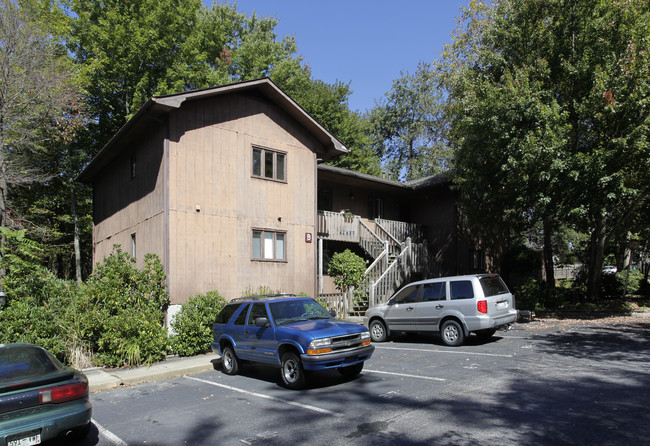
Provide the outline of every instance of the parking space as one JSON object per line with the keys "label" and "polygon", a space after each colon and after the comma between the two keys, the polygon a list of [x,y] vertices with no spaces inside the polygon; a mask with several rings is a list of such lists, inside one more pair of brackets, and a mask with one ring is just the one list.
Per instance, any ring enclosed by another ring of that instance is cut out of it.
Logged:
{"label": "parking space", "polygon": [[311,385],[303,391],[291,391],[282,387],[278,369],[248,364],[238,376],[226,376],[218,370],[138,386],[122,388],[93,394],[94,419],[101,428],[82,444],[146,444],[167,445],[190,444],[328,444],[499,444],[648,444],[650,420],[646,407],[649,396],[650,366],[648,325],[622,327],[575,327],[564,330],[537,330],[520,326],[508,332],[500,332],[487,343],[470,337],[466,345],[456,348],[446,347],[434,336],[400,336],[389,342],[377,344],[375,353],[360,376],[354,379],[342,378],[336,371],[311,375]]}

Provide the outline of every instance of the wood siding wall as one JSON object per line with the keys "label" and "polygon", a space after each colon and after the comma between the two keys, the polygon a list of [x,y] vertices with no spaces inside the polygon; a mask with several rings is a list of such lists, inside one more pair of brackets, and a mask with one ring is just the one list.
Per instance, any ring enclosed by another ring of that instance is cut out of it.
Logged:
{"label": "wood siding wall", "polygon": [[[164,126],[158,123],[149,128],[148,139],[139,139],[135,142],[127,143],[126,149],[95,179],[94,194],[93,259],[95,263],[100,262],[112,252],[115,244],[119,244],[124,252],[132,253],[132,234],[135,234],[136,246],[136,254],[139,268],[143,265],[144,253],[156,253],[163,261],[164,251],[164,171],[163,167],[164,143]],[[135,159],[136,173],[135,178],[131,178],[131,160]]]}
{"label": "wood siding wall", "polygon": [[342,182],[338,183],[326,179],[324,180],[319,180],[318,186],[319,190],[325,189],[329,190],[331,194],[332,204],[331,209],[318,209],[339,212],[343,210],[348,210],[352,213],[360,216],[367,221],[373,220],[374,216],[370,215],[371,209],[370,202],[375,199],[381,199],[383,206],[383,211],[380,217],[393,220],[404,220],[405,214],[408,214],[408,209],[403,206],[406,194],[405,192],[394,192],[383,190],[373,190],[369,188],[362,188]]}
{"label": "wood siding wall", "polygon": [[[263,286],[276,291],[314,294],[316,290],[316,177],[316,150],[321,149],[320,145],[286,114],[267,102],[240,94],[188,103],[170,115],[170,170],[169,221],[170,243],[170,293],[173,303],[182,303],[190,296],[210,290],[217,290],[228,299],[239,297],[246,291],[256,291]],[[278,182],[252,177],[252,146],[286,152],[287,182]],[[252,260],[252,228],[286,232],[286,261],[275,262]],[[312,243],[305,243],[305,233],[312,234]]]}

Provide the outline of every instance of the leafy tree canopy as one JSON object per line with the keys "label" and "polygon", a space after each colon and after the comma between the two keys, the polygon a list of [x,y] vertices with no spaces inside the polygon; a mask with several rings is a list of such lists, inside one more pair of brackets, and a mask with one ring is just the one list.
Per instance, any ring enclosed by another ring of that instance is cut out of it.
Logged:
{"label": "leafy tree canopy", "polygon": [[466,10],[452,45],[447,48],[440,70],[449,92],[453,139],[457,146],[457,184],[466,195],[466,209],[484,222],[522,228],[545,220],[545,231],[551,231],[567,219],[577,228],[591,235],[589,262],[590,270],[588,294],[597,294],[605,243],[611,235],[630,222],[650,189],[649,103],[650,99],[650,5],[646,1],[573,0],[541,1],[504,0],[487,3],[474,1]]}
{"label": "leafy tree canopy", "polygon": [[41,10],[29,2],[16,3],[11,0],[0,0],[0,224],[7,226],[16,224],[12,219],[7,219],[7,212],[11,213],[9,199],[15,187],[46,180],[51,174],[47,167],[47,161],[52,151],[52,141],[72,134],[77,125],[75,111],[80,105],[80,92],[75,80],[75,72],[58,39],[37,14]]}
{"label": "leafy tree canopy", "polygon": [[420,63],[414,74],[406,74],[401,78],[394,81],[391,91],[387,93],[384,102],[375,106],[369,114],[374,151],[381,156],[383,167],[389,177],[398,180],[412,180],[439,173],[450,168],[451,152],[448,148],[445,135],[446,130],[443,115],[443,97],[435,73],[428,64]]}
{"label": "leafy tree canopy", "polygon": [[72,37],[70,49],[86,75],[89,107],[96,121],[91,126],[95,152],[106,143],[149,97],[268,77],[282,88],[351,150],[342,165],[371,173],[378,173],[377,163],[361,150],[365,143],[360,117],[348,109],[349,86],[339,82],[332,85],[311,78],[309,69],[297,54],[297,46],[294,37],[278,39],[275,30],[277,19],[239,13],[235,4],[215,3],[210,8],[203,6],[199,0],[144,0],[137,2],[82,0],[72,0],[72,10],[78,17],[72,21]]}

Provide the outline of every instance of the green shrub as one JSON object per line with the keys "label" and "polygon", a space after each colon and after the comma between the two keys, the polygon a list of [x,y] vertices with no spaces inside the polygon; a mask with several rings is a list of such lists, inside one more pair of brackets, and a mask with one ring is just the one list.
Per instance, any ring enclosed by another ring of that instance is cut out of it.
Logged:
{"label": "green shrub", "polygon": [[0,227],[0,237],[4,238],[0,248],[0,267],[5,270],[2,285],[7,296],[7,304],[16,299],[30,299],[39,305],[45,301],[44,291],[47,287],[47,283],[57,279],[53,274],[41,265],[43,254],[43,249],[39,243],[27,238],[25,230],[14,230],[4,227]]}
{"label": "green shrub", "polygon": [[172,327],[177,334],[171,338],[172,351],[181,356],[189,356],[209,351],[212,340],[212,326],[216,316],[226,303],[225,299],[219,295],[218,291],[209,291],[204,295],[200,294],[189,298],[182,306],[171,323]]}
{"label": "green shrub", "polygon": [[163,327],[164,313],[169,303],[169,297],[165,285],[165,277],[161,263],[155,255],[148,254],[145,258],[145,268],[139,271],[135,266],[135,260],[129,254],[122,251],[118,245],[102,265],[97,265],[95,271],[87,281],[84,290],[84,298],[77,302],[86,314],[86,321],[80,324],[80,329],[96,355],[96,359],[103,365],[112,366],[150,364],[164,358],[168,350],[168,337]]}
{"label": "green shrub", "polygon": [[627,289],[627,293],[630,294],[640,293],[643,285],[643,275],[638,271],[634,270],[629,272],[629,278],[627,271],[623,271],[612,274],[603,274],[602,279],[602,288],[603,296],[608,297],[622,297],[626,289],[625,284],[626,280],[628,280]]}
{"label": "green shrub", "polygon": [[98,363],[110,366],[135,365],[154,362],[164,358],[168,350],[169,339],[163,326],[164,314],[169,302],[164,271],[161,263],[155,255],[145,255],[145,267],[139,271],[135,266],[135,260],[117,246],[112,254],[101,265],[97,265],[95,272],[84,284],[61,280],[41,265],[42,250],[38,244],[28,239],[23,231],[13,231],[0,227],[0,235],[7,241],[0,249],[0,265],[6,272],[2,285],[7,295],[6,307],[0,314],[0,342],[28,342],[44,346],[65,363],[77,363],[82,356],[84,366],[91,365],[89,358],[93,352]]}
{"label": "green shrub", "polygon": [[63,362],[70,362],[71,355],[68,337],[69,325],[65,319],[71,301],[78,291],[76,283],[59,279],[52,273],[40,264],[43,251],[38,243],[27,238],[24,230],[16,231],[0,226],[0,235],[5,240],[0,250],[0,265],[5,271],[2,286],[7,296],[6,308],[0,312],[0,343],[22,342],[38,344],[48,349]]}
{"label": "green shrub", "polygon": [[96,358],[98,362],[108,366],[134,366],[142,364],[151,364],[164,359],[167,353],[169,340],[165,328],[158,322],[159,312],[154,308],[140,308],[136,311],[125,311],[107,318],[101,325],[103,332],[98,339]]}
{"label": "green shrub", "polygon": [[0,313],[0,338],[3,343],[31,343],[39,345],[47,349],[64,362],[66,358],[66,347],[65,340],[60,334],[60,327],[58,319],[53,311],[46,306],[36,305],[28,299],[13,300],[6,309]]}
{"label": "green shrub", "polygon": [[358,287],[365,273],[366,267],[364,259],[347,249],[345,251],[333,254],[328,267],[328,275],[332,277],[336,286],[340,291],[345,292],[351,287]]}
{"label": "green shrub", "polygon": [[536,279],[530,279],[513,290],[516,298],[516,308],[522,310],[532,310],[536,311],[549,310],[557,310],[576,301],[576,295],[575,290],[560,286],[550,287],[544,282],[537,281]]}

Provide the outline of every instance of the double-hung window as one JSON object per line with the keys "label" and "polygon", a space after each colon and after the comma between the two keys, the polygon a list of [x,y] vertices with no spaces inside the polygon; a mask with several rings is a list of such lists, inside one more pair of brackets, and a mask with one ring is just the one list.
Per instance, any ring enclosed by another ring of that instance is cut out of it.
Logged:
{"label": "double-hung window", "polygon": [[256,177],[273,180],[282,181],[286,181],[286,153],[258,147],[253,147],[253,152],[252,175]]}
{"label": "double-hung window", "polygon": [[252,232],[252,258],[255,260],[280,261],[286,260],[286,233],[284,232],[255,229]]}

